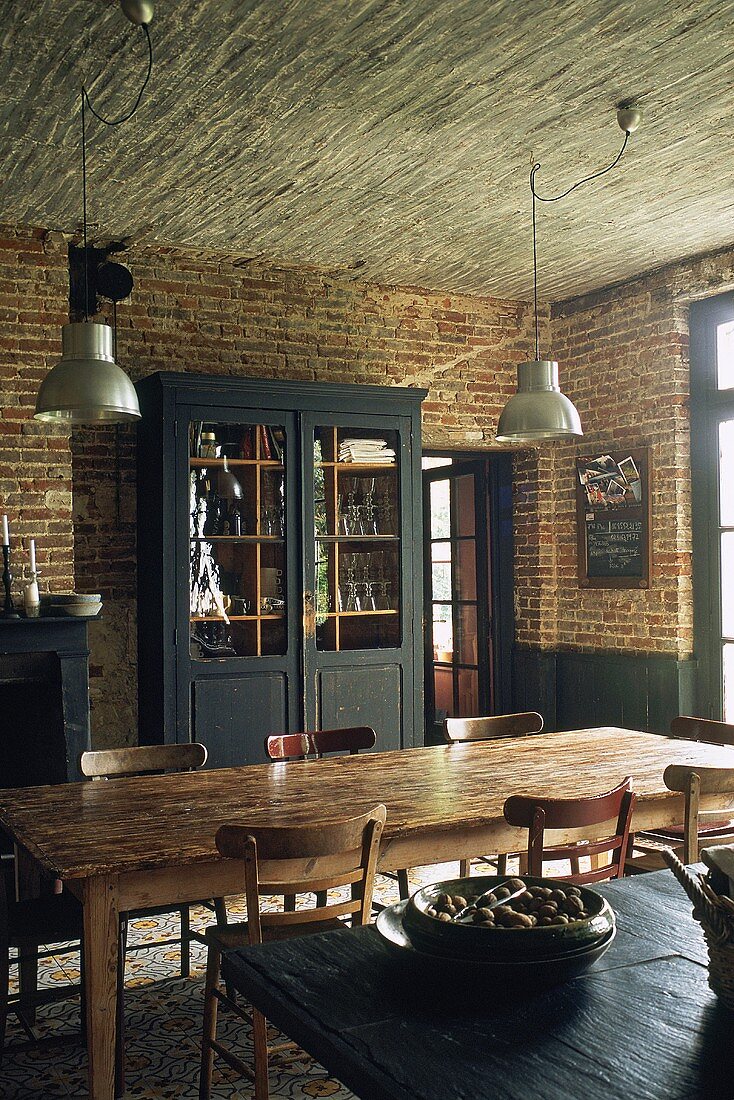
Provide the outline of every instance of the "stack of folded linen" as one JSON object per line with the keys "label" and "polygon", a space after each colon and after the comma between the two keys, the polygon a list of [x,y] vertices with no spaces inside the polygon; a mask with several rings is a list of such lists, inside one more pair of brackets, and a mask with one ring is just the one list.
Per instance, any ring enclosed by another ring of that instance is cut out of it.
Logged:
{"label": "stack of folded linen", "polygon": [[372,464],[393,464],[395,460],[395,451],[387,446],[387,442],[382,439],[356,438],[346,438],[340,443],[338,459],[341,462],[346,462]]}

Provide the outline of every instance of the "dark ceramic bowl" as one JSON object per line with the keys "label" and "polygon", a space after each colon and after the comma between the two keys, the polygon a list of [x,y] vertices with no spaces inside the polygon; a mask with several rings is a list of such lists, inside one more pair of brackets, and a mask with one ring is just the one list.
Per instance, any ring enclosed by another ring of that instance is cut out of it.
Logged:
{"label": "dark ceramic bowl", "polygon": [[376,930],[392,955],[410,967],[417,977],[421,975],[437,988],[446,988],[455,992],[457,980],[461,983],[462,995],[472,997],[474,992],[484,1000],[488,989],[503,989],[503,996],[509,997],[511,991],[519,994],[567,981],[582,973],[605,953],[615,938],[616,930],[613,924],[608,934],[590,947],[556,956],[526,960],[498,961],[481,954],[475,957],[460,955],[454,957],[422,949],[406,932],[404,918],[408,902],[404,901],[385,908],[377,917]]}
{"label": "dark ceramic bowl", "polygon": [[[468,898],[475,897],[508,881],[509,876],[478,876],[441,881],[417,891],[408,902],[403,918],[406,933],[418,949],[452,958],[460,957],[507,963],[556,958],[590,949],[604,940],[615,927],[614,913],[609,904],[599,893],[582,886],[578,887],[588,917],[565,924],[518,929],[486,928],[475,925],[440,921],[426,912],[440,893],[458,894]],[[564,883],[559,880],[520,876],[528,886],[562,887]]]}

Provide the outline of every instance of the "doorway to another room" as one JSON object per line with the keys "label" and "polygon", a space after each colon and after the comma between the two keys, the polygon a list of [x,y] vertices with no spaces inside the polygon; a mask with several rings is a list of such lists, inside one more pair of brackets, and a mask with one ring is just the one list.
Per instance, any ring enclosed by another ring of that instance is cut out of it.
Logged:
{"label": "doorway to another room", "polygon": [[445,454],[428,452],[423,459],[424,542],[424,614],[426,743],[441,743],[444,718],[455,716],[467,717],[505,712],[511,709],[511,648],[514,634],[512,536],[512,463],[510,454]]}

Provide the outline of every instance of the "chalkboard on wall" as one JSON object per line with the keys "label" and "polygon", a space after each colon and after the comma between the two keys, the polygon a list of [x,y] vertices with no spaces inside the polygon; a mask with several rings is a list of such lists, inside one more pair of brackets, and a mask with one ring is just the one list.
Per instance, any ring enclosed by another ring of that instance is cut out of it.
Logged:
{"label": "chalkboard on wall", "polygon": [[600,454],[577,458],[578,575],[581,587],[634,588],[649,588],[651,563],[649,453],[647,448]]}

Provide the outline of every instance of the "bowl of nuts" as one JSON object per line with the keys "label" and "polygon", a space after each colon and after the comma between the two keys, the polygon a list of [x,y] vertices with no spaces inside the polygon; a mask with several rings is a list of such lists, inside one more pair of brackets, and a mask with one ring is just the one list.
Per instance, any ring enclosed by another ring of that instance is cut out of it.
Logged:
{"label": "bowl of nuts", "polygon": [[423,888],[413,895],[405,908],[403,923],[406,934],[417,948],[452,957],[483,958],[499,962],[551,959],[589,950],[605,941],[615,929],[614,913],[606,899],[593,890],[554,879],[483,876],[442,881]]}

